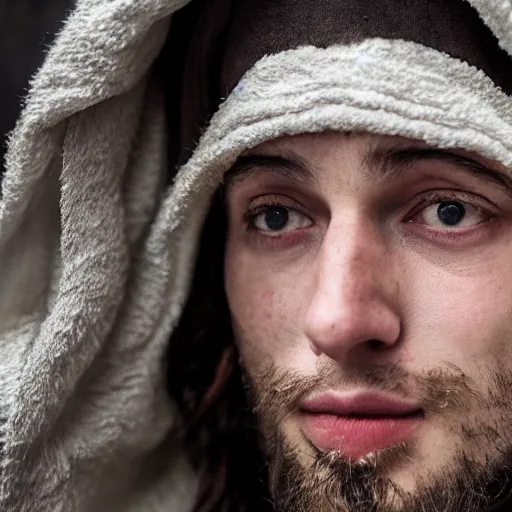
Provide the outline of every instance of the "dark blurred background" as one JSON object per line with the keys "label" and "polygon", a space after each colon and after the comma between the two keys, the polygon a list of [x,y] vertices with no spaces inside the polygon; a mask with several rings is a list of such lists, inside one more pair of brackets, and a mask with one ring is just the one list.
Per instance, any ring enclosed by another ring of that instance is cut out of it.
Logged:
{"label": "dark blurred background", "polygon": [[29,80],[42,63],[45,53],[55,34],[59,30],[74,4],[74,0],[0,0],[0,147],[1,170],[3,170],[3,159],[6,147],[6,136],[13,128],[27,90]]}

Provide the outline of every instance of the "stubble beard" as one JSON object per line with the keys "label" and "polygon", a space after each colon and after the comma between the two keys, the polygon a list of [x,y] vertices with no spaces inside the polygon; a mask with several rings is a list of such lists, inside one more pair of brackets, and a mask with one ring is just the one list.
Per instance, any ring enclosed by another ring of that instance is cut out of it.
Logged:
{"label": "stubble beard", "polygon": [[[512,433],[508,432],[512,419],[512,399],[508,396],[512,385],[512,375],[509,371],[489,372],[489,390],[485,397],[477,395],[472,389],[467,378],[459,369],[451,367],[433,372],[423,377],[411,377],[398,367],[380,368],[352,377],[351,381],[366,382],[369,386],[379,384],[380,389],[398,392],[413,378],[418,388],[423,390],[423,403],[429,415],[453,414],[470,404],[482,412],[469,423],[461,422],[457,429],[460,433],[460,446],[445,466],[426,472],[415,483],[413,492],[405,491],[388,476],[393,468],[407,465],[413,456],[413,446],[405,443],[370,455],[357,461],[350,461],[335,451],[321,451],[312,445],[308,445],[311,456],[305,457],[301,448],[295,445],[282,433],[281,424],[300,399],[312,391],[334,379],[332,373],[313,380],[268,367],[255,378],[247,378],[248,393],[258,420],[262,448],[268,463],[268,484],[276,512],[446,512],[486,512],[492,504],[504,499],[510,492],[512,476]],[[476,456],[474,447],[485,447],[486,456]]]}

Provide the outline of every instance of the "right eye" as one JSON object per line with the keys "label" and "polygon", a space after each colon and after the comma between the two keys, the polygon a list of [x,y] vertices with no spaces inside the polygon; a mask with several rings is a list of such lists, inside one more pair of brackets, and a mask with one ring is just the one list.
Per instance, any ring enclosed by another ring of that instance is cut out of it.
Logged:
{"label": "right eye", "polygon": [[260,207],[257,211],[250,214],[249,217],[250,218],[249,227],[258,230],[268,236],[278,236],[285,233],[289,233],[293,231],[311,226],[313,223],[308,217],[298,211],[291,208],[279,205],[269,205]]}

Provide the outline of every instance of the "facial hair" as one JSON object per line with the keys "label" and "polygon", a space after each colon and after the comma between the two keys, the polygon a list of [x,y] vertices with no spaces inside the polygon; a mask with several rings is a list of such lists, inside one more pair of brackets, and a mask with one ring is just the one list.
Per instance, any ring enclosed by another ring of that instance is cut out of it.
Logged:
{"label": "facial hair", "polygon": [[[479,413],[478,418],[466,423],[460,420],[461,444],[448,464],[424,475],[417,481],[413,492],[407,492],[387,476],[393,467],[406,464],[412,455],[412,446],[406,443],[374,453],[357,461],[350,461],[336,451],[323,451],[310,444],[313,458],[306,464],[298,449],[284,435],[280,426],[287,416],[295,411],[300,400],[314,392],[334,386],[340,382],[340,373],[333,367],[320,372],[316,377],[306,377],[269,366],[255,377],[246,376],[248,394],[258,420],[262,447],[268,463],[268,485],[277,512],[468,512],[483,512],[510,492],[512,477],[512,435],[508,433],[512,420],[512,398],[509,398],[512,385],[512,374],[504,370],[488,372],[489,391],[484,395],[477,393],[469,380],[460,369],[453,366],[434,370],[422,376],[410,374],[396,364],[343,375],[343,382],[353,385],[360,385],[408,397],[412,388],[419,394],[425,416],[446,415],[465,418],[471,407]],[[476,457],[471,449],[476,446],[486,447],[485,457]]]}

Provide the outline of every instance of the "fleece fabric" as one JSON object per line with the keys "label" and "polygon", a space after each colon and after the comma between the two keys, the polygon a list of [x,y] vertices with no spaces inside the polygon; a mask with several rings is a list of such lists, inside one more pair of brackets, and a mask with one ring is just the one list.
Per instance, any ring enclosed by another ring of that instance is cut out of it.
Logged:
{"label": "fleece fabric", "polygon": [[[198,485],[181,446],[178,414],[166,391],[165,362],[166,349],[188,295],[199,234],[213,194],[228,169],[243,150],[280,135],[328,130],[361,130],[420,139],[437,146],[465,148],[499,161],[512,170],[512,100],[482,71],[454,57],[416,42],[374,38],[346,46],[296,48],[260,59],[242,79],[212,119],[191,159],[182,167],[171,185],[165,183],[168,165],[162,88],[151,69],[168,35],[170,18],[187,0],[79,0],[32,83],[22,114],[10,138],[0,209],[0,511],[184,512],[191,509]],[[512,0],[471,0],[506,52],[512,54]]]}

